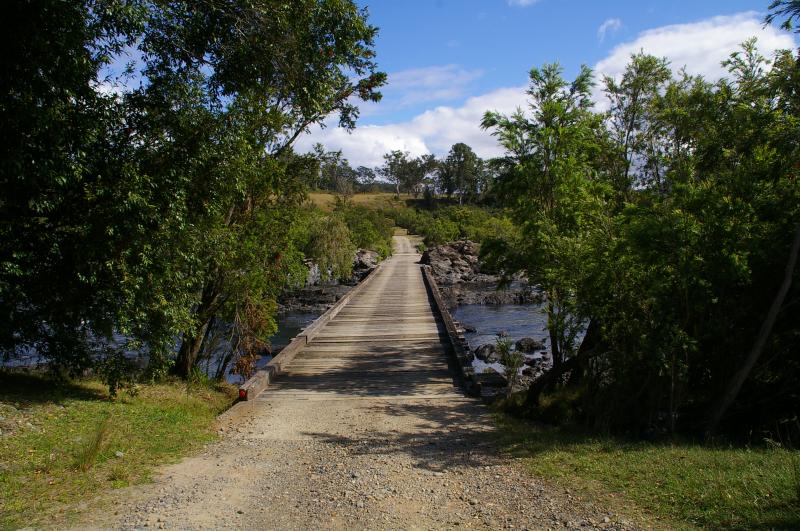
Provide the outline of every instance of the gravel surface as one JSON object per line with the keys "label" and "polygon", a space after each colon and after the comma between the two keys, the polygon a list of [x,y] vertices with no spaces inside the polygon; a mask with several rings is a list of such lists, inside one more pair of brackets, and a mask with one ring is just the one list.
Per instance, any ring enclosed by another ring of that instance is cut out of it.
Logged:
{"label": "gravel surface", "polygon": [[484,407],[475,400],[450,398],[422,400],[345,399],[324,401],[264,400],[239,404],[220,420],[221,441],[208,446],[202,454],[161,470],[154,484],[125,490],[108,520],[84,523],[97,528],[155,529],[438,529],[456,527],[487,529],[628,529],[632,524],[561,489],[557,489],[523,471],[520,465],[501,455],[492,443],[493,422]]}
{"label": "gravel surface", "polygon": [[154,484],[122,491],[107,520],[85,522],[84,527],[133,529],[156,528],[201,529],[438,529],[456,527],[491,529],[550,529],[579,528],[623,529],[631,526],[610,513],[531,476],[493,445],[495,425],[488,411],[479,401],[464,397],[449,379],[441,325],[434,318],[412,239],[396,235],[395,254],[291,363],[286,374],[255,400],[236,405],[220,419],[220,439],[200,455],[162,469]]}

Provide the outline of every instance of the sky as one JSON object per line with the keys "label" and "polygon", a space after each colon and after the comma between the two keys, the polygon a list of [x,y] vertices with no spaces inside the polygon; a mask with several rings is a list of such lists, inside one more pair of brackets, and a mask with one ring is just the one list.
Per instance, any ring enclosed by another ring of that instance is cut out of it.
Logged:
{"label": "sky", "polygon": [[[319,141],[329,150],[341,150],[352,166],[380,166],[383,154],[397,148],[416,156],[428,153],[443,155],[457,142],[466,142],[483,158],[503,154],[494,138],[478,126],[485,111],[492,110],[509,113],[524,105],[529,69],[556,61],[563,66],[565,78],[572,79],[583,63],[593,68],[598,75],[619,76],[631,54],[641,50],[669,60],[672,68],[716,79],[726,74],[719,63],[750,37],[757,37],[761,53],[769,57],[778,49],[798,47],[796,36],[762,24],[769,0],[439,0],[356,0],[369,11],[369,23],[380,28],[375,47],[379,69],[389,75],[381,103],[360,104],[361,116],[355,130],[350,133],[336,127],[335,116],[299,139],[295,149],[302,153]],[[599,86],[595,96],[599,109],[605,104]]]}

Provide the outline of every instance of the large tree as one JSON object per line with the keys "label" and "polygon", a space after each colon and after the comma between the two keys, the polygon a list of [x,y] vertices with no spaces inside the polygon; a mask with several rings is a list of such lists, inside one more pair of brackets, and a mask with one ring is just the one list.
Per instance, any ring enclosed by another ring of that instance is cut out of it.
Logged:
{"label": "large tree", "polygon": [[482,126],[492,130],[506,150],[507,171],[498,181],[498,190],[522,229],[523,239],[495,252],[498,265],[509,274],[523,270],[532,281],[542,285],[547,295],[546,307],[554,370],[560,370],[561,365],[574,353],[574,342],[580,326],[575,303],[575,289],[568,271],[581,266],[573,250],[583,235],[584,226],[591,217],[590,212],[597,209],[596,202],[588,195],[598,143],[600,119],[592,112],[591,89],[593,83],[591,70],[584,66],[575,80],[568,82],[562,76],[562,68],[555,63],[530,71],[529,113],[519,111],[510,116],[487,111]]}
{"label": "large tree", "polygon": [[456,193],[460,204],[465,198],[474,199],[485,189],[484,177],[485,173],[483,161],[479,158],[469,146],[463,143],[457,143],[452,146],[447,156],[439,165],[438,174],[439,186],[449,197]]}
{"label": "large tree", "polygon": [[[375,99],[386,76],[376,71],[372,46],[376,30],[366,22],[366,13],[347,0],[169,2],[89,0],[74,3],[22,2],[5,11],[4,35],[12,37],[2,79],[3,194],[0,205],[3,210],[0,293],[3,315],[2,346],[6,355],[31,346],[55,360],[77,367],[117,344],[120,331],[130,347],[147,346],[152,358],[169,358],[177,335],[182,338],[176,371],[185,376],[193,367],[212,319],[244,317],[241,333],[263,338],[275,324],[270,317],[276,293],[286,280],[288,230],[304,191],[298,175],[307,175],[310,161],[292,154],[291,143],[309,127],[335,112],[345,128],[353,127],[358,114],[354,99]],[[134,50],[133,76],[119,95],[106,89],[102,72],[123,50]]]}

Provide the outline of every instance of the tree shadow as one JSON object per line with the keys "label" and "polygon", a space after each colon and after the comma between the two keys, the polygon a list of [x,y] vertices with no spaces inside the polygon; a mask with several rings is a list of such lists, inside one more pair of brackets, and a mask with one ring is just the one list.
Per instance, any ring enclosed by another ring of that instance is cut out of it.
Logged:
{"label": "tree shadow", "polygon": [[[403,455],[411,458],[417,468],[438,472],[461,466],[473,467],[486,466],[502,462],[502,456],[496,444],[495,428],[484,405],[473,398],[441,400],[422,400],[410,402],[371,403],[359,410],[370,416],[402,417],[401,429],[376,430],[371,432],[350,436],[318,432],[305,432],[306,435],[330,444],[346,447],[349,453],[355,455]],[[397,427],[397,423],[386,423]]]}
{"label": "tree shadow", "polygon": [[33,405],[52,404],[60,405],[65,401],[70,399],[81,400],[107,400],[107,394],[100,390],[94,390],[78,382],[64,380],[45,374],[41,374],[12,370],[0,370],[0,402],[11,403],[18,403],[22,407]]}

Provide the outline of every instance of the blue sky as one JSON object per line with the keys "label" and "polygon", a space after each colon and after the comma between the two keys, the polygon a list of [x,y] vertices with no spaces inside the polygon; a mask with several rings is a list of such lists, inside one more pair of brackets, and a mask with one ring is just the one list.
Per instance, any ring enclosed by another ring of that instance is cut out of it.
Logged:
{"label": "blue sky", "polygon": [[[378,165],[383,153],[392,149],[408,150],[415,155],[432,152],[441,155],[456,141],[465,141],[486,157],[501,153],[493,139],[477,127],[484,110],[492,109],[509,112],[523,103],[529,68],[557,60],[569,77],[584,63],[605,74],[618,75],[631,53],[640,49],[671,60],[675,71],[685,64],[690,72],[716,78],[723,74],[718,63],[748,37],[757,35],[763,53],[770,55],[775,49],[798,46],[793,35],[761,25],[768,1],[726,0],[663,1],[453,0],[357,0],[369,10],[371,23],[381,29],[375,47],[380,68],[389,74],[389,84],[384,89],[384,101],[364,106],[357,130],[349,135],[333,127],[315,129],[298,143],[299,152],[320,141],[329,149],[340,149],[353,164]],[[595,99],[602,105],[600,91]]]}

